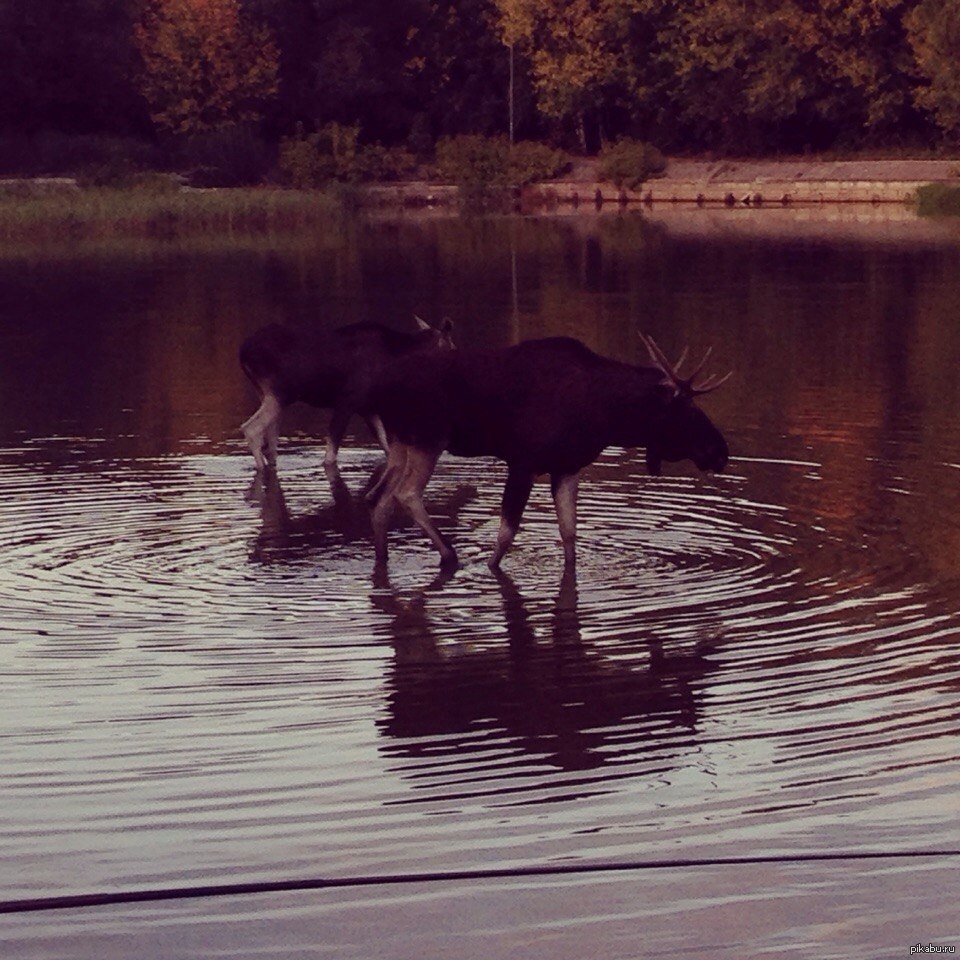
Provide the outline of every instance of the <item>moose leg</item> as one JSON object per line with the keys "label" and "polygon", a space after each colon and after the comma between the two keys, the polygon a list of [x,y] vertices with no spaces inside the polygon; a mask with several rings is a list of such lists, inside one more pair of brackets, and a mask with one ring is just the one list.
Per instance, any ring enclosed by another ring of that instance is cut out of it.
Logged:
{"label": "moose leg", "polygon": [[280,402],[275,396],[266,392],[258,409],[241,427],[255,460],[258,470],[264,470],[267,465],[267,461],[264,456],[264,446],[272,431],[278,431],[280,414],[282,409]]}
{"label": "moose leg", "polygon": [[389,447],[388,440],[384,426],[379,416],[372,415],[364,419],[384,452],[387,452]]}
{"label": "moose leg", "polygon": [[457,565],[457,555],[449,542],[438,529],[426,510],[422,500],[422,493],[434,470],[441,450],[425,450],[411,446],[406,448],[407,452],[405,466],[394,496],[426,534],[440,555],[441,567],[452,567]]}
{"label": "moose leg", "polygon": [[576,504],[579,478],[579,474],[551,474],[551,486],[564,553],[565,566],[571,570],[576,566],[576,527],[577,519]]}
{"label": "moose leg", "polygon": [[378,567],[386,564],[388,556],[388,527],[396,504],[395,491],[402,479],[407,457],[407,448],[400,444],[395,444],[389,449],[386,465],[380,478],[368,493],[367,498],[372,505],[371,519],[373,531],[376,563]]}
{"label": "moose leg", "polygon": [[267,464],[272,468],[276,468],[278,452],[279,430],[279,411],[277,416],[271,420],[265,431],[265,438],[264,451]]}
{"label": "moose leg", "polygon": [[501,521],[493,554],[488,562],[488,566],[493,570],[498,569],[504,555],[514,540],[520,524],[521,518],[531,492],[534,476],[523,471],[509,470],[502,500]]}
{"label": "moose leg", "polygon": [[325,456],[324,464],[328,466],[336,463],[339,449],[342,443],[351,415],[350,409],[342,406],[334,408],[330,424]]}

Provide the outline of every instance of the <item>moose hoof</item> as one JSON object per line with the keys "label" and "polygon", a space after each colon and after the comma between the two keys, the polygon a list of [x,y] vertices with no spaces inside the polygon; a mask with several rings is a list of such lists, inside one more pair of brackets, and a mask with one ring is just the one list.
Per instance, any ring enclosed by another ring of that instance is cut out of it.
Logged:
{"label": "moose hoof", "polygon": [[441,554],[440,561],[440,566],[441,570],[449,571],[457,569],[459,565],[459,560],[455,551],[449,550]]}

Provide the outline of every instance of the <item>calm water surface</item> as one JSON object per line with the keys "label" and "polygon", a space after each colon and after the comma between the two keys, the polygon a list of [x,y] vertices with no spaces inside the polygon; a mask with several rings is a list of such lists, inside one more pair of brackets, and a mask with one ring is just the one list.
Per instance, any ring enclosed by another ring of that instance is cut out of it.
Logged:
{"label": "calm water surface", "polygon": [[[382,222],[296,242],[5,249],[0,256],[0,656],[4,707],[0,736],[0,899],[78,892],[321,876],[837,850],[941,850],[960,846],[960,234],[900,218],[839,229],[806,219],[753,232],[746,220],[700,216]],[[636,453],[610,449],[582,482],[579,581],[563,578],[548,488],[538,487],[502,578],[487,571],[504,471],[496,462],[444,458],[428,490],[432,510],[457,541],[464,567],[445,581],[417,530],[395,531],[390,579],[374,578],[366,512],[356,497],[380,456],[362,431],[344,451],[338,476],[322,468],[325,415],[305,410],[286,418],[278,484],[259,485],[237,428],[256,404],[235,363],[238,341],[267,321],[327,327],[366,318],[410,327],[410,314],[450,316],[465,349],[554,334],[575,335],[609,356],[644,362],[636,331],[651,332],[669,353],[714,345],[714,367],[737,375],[702,404],[727,435],[734,458],[726,474],[705,478],[682,466],[650,479]],[[0,923],[8,956],[425,956],[442,949],[458,956],[906,956],[917,941],[960,944],[958,861],[942,857],[918,862],[699,870],[678,874],[428,886],[27,915]]]}

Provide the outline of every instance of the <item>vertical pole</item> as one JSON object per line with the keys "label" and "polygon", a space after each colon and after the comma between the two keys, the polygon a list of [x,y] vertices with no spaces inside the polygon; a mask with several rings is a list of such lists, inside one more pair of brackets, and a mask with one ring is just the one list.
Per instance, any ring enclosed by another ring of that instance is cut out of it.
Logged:
{"label": "vertical pole", "polygon": [[510,42],[509,47],[509,141],[511,146],[513,145],[515,133],[515,108],[514,97],[515,91],[514,44]]}

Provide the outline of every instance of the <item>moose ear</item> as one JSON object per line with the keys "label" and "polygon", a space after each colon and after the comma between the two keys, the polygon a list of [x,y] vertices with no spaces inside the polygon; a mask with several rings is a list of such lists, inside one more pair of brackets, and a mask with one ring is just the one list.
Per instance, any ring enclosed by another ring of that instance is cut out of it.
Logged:
{"label": "moose ear", "polygon": [[652,446],[648,446],[646,450],[646,464],[648,472],[651,476],[660,476],[662,461],[658,451]]}
{"label": "moose ear", "polygon": [[429,324],[417,315],[414,315],[414,318],[420,331],[428,331],[433,329],[430,324]]}

